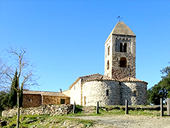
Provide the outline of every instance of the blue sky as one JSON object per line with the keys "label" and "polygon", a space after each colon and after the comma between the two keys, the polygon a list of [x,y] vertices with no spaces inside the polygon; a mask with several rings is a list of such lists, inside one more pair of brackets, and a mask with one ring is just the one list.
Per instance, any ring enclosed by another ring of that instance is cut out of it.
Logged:
{"label": "blue sky", "polygon": [[124,23],[129,26],[136,35],[136,78],[148,82],[148,89],[161,80],[161,75],[160,70],[169,65],[170,59],[169,57],[170,53],[169,49],[170,45],[169,37],[170,33],[170,1],[166,0],[116,0],[71,0],[11,0],[0,0],[0,56],[4,61],[6,57],[3,49],[7,49],[10,45],[16,47],[23,47],[27,49],[27,55],[31,63],[34,63],[38,66],[35,68],[37,76],[41,76],[38,82],[41,86],[29,88],[32,90],[49,91],[59,91],[59,89],[67,90],[72,83],[80,76],[82,76],[97,73],[104,74],[104,43],[111,31],[118,22],[117,16],[121,16]]}

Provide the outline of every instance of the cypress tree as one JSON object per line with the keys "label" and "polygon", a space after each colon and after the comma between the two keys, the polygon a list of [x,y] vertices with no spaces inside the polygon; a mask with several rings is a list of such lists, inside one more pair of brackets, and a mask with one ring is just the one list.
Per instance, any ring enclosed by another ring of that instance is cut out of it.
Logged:
{"label": "cypress tree", "polygon": [[8,103],[9,101],[9,106],[12,108],[17,105],[17,93],[15,89],[14,88],[18,89],[16,88],[18,88],[17,85],[17,73],[18,75],[17,71],[17,69],[14,76],[14,77],[12,81],[10,92],[9,97]]}

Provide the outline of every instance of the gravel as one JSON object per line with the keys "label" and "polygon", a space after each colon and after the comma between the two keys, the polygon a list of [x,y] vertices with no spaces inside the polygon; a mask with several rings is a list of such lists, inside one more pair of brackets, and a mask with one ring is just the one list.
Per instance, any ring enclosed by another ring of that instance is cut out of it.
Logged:
{"label": "gravel", "polygon": [[98,127],[105,128],[103,127],[112,128],[170,128],[170,116],[163,117],[149,116],[140,116],[124,115],[110,115],[108,116],[85,116],[75,117],[73,118],[77,118],[89,120],[94,120],[98,123],[93,127]]}

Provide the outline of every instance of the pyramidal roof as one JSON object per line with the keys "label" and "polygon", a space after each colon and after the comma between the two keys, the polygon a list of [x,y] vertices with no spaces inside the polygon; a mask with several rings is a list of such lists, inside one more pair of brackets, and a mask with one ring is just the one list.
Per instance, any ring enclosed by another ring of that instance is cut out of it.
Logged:
{"label": "pyramidal roof", "polygon": [[111,36],[111,34],[122,35],[128,35],[135,36],[135,35],[132,31],[124,22],[120,21],[119,21],[114,28],[110,34]]}

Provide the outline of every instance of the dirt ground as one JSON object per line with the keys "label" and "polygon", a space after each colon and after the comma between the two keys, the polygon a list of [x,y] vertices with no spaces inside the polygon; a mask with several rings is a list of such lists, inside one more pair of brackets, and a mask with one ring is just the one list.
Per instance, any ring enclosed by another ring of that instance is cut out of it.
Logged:
{"label": "dirt ground", "polygon": [[85,116],[75,117],[73,118],[77,118],[89,120],[94,120],[98,123],[93,126],[93,127],[96,128],[170,128],[170,117],[161,117],[145,116],[141,116],[123,115],[111,115],[107,116]]}

